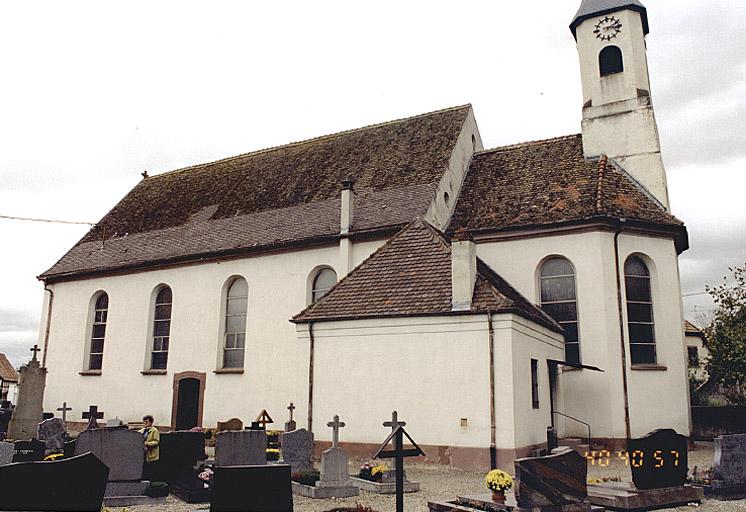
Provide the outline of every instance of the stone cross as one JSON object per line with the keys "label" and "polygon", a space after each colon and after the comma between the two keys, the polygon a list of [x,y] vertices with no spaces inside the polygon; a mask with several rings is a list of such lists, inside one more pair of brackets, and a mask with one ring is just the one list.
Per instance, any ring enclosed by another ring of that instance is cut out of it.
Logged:
{"label": "stone cross", "polygon": [[35,361],[37,360],[37,353],[42,350],[36,344],[29,350],[33,352],[33,356],[32,360]]}
{"label": "stone cross", "polygon": [[296,408],[292,402],[291,402],[287,408],[289,410],[290,414],[290,416],[289,421],[293,422],[293,413]]}
{"label": "stone cross", "polygon": [[335,415],[332,422],[327,423],[327,426],[333,429],[333,433],[332,448],[338,448],[339,428],[346,426],[346,423],[339,421],[339,416]]}
{"label": "stone cross", "polygon": [[82,418],[90,420],[85,430],[97,429],[100,428],[97,423],[96,419],[103,419],[105,413],[101,412],[98,412],[98,408],[96,405],[92,405],[89,407],[89,411],[82,413]]}
{"label": "stone cross", "polygon": [[406,422],[401,421],[398,421],[398,415],[397,411],[393,411],[392,414],[392,419],[393,420],[384,422],[383,425],[385,427],[391,427],[393,433],[394,430],[395,431],[398,426],[406,426]]}
{"label": "stone cross", "polygon": [[66,414],[67,412],[72,410],[72,408],[67,407],[67,403],[63,401],[62,407],[55,410],[60,411],[61,411],[62,415],[62,419],[64,423],[66,420]]}

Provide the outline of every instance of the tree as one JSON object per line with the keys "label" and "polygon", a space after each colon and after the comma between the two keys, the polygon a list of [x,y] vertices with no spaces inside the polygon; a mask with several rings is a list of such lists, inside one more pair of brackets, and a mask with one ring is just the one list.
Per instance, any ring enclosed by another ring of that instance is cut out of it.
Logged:
{"label": "tree", "polygon": [[723,284],[713,287],[705,287],[717,306],[711,322],[704,330],[711,355],[707,363],[707,371],[712,381],[722,386],[725,397],[735,404],[746,405],[746,264],[742,267],[729,268],[736,285],[729,284],[726,276]]}

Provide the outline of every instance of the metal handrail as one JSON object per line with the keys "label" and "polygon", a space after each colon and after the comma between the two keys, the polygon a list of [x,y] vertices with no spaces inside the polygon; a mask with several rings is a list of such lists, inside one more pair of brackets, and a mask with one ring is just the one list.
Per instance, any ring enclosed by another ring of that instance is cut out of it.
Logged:
{"label": "metal handrail", "polygon": [[588,445],[590,451],[591,445],[591,425],[583,421],[563,413],[557,411],[553,411],[553,414],[557,414],[566,418],[573,420],[586,426],[588,430]]}

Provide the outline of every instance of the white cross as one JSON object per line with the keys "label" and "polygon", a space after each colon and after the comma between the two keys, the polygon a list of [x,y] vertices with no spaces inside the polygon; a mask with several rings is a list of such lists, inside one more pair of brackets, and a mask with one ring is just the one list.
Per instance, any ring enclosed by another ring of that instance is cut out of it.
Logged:
{"label": "white cross", "polygon": [[344,422],[339,422],[339,416],[335,415],[332,422],[327,423],[327,426],[333,428],[333,436],[332,447],[334,448],[338,447],[339,428],[347,426]]}

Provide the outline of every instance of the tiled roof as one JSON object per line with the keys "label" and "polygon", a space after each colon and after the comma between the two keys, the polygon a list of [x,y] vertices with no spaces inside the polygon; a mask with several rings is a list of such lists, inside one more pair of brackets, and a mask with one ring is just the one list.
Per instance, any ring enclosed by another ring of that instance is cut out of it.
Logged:
{"label": "tiled roof", "polygon": [[[298,324],[315,321],[404,316],[443,315],[452,313],[452,285],[451,244],[447,237],[425,222],[418,219],[403,229],[338,283],[323,297],[291,319]],[[478,259],[477,276],[474,292],[471,313],[485,312],[514,313],[532,320],[558,332],[563,332],[558,324],[514,289],[483,262]]]}
{"label": "tiled roof", "polygon": [[480,152],[473,157],[457,205],[452,227],[465,227],[472,231],[525,228],[588,220],[624,218],[683,230],[683,223],[671,215],[648,193],[625,172],[604,157],[595,161],[586,160],[583,155],[581,134],[514,145]]}
{"label": "tiled roof", "polygon": [[688,336],[698,336],[704,338],[704,333],[697,327],[689,321],[685,319],[684,323],[685,333]]}
{"label": "tiled roof", "polygon": [[0,352],[0,380],[7,382],[18,382],[18,374],[12,365],[4,354]]}
{"label": "tiled roof", "polygon": [[163,174],[144,179],[125,197],[69,252],[41,277],[50,277],[129,267],[167,260],[194,259],[207,254],[246,250],[333,235],[339,232],[339,198],[342,180],[354,178],[357,195],[353,231],[406,224],[419,215],[424,215],[434,196],[437,184],[446,168],[470,107],[466,105],[263,150]]}

